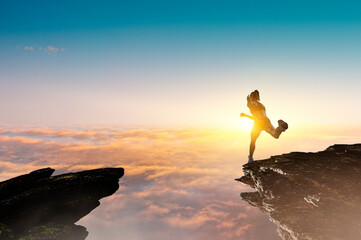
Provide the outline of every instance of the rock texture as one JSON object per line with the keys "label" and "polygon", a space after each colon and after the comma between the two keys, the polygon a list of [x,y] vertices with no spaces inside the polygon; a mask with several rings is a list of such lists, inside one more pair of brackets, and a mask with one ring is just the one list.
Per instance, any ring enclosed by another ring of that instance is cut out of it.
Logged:
{"label": "rock texture", "polygon": [[116,192],[119,187],[118,181],[124,174],[124,168],[106,168],[73,173],[64,174],[51,177],[55,169],[45,168],[0,183],[0,239],[43,240],[78,240],[85,239],[88,234],[85,228],[74,224],[76,222],[100,205],[99,200]]}
{"label": "rock texture", "polygon": [[247,192],[241,193],[242,199],[267,214],[274,223],[278,225],[278,230],[281,237],[286,240],[361,240],[361,144],[353,145],[337,145],[331,146],[324,151],[313,153],[294,152],[277,156],[273,156],[269,159],[254,162],[244,165],[243,169],[246,175],[237,180],[254,188],[256,192]]}

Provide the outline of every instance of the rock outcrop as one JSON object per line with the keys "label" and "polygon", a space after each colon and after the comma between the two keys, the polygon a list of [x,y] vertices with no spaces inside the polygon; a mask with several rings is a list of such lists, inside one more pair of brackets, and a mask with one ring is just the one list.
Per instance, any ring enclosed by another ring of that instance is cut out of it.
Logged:
{"label": "rock outcrop", "polygon": [[0,183],[0,240],[14,239],[31,240],[81,240],[86,238],[88,234],[85,227],[75,225],[76,222],[100,205],[99,200],[116,192],[119,187],[118,181],[124,174],[124,168],[110,168],[98,169],[52,176],[54,169],[46,168],[32,172],[28,174],[16,177]]}
{"label": "rock outcrop", "polygon": [[236,180],[255,188],[256,192],[247,192],[241,193],[242,199],[268,215],[271,220],[278,225],[278,230],[281,237],[286,240],[361,240],[361,144],[353,145],[337,145],[331,146],[324,151],[313,153],[294,152],[272,157],[268,159],[245,164],[243,168],[246,175]]}

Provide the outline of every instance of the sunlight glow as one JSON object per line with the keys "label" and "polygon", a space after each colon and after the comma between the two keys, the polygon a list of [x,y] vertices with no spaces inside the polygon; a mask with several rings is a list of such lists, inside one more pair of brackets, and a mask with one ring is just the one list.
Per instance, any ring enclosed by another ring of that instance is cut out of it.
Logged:
{"label": "sunlight glow", "polygon": [[253,125],[253,121],[249,119],[245,118],[241,118],[239,122],[239,125],[242,130],[250,132],[252,129]]}

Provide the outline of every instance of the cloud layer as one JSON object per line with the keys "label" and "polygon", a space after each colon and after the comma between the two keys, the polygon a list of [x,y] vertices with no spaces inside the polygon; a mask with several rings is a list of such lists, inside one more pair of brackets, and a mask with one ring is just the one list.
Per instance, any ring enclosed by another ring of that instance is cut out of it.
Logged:
{"label": "cloud layer", "polygon": [[[119,239],[120,235],[124,239],[225,239],[279,239],[274,225],[258,210],[242,202],[238,194],[246,188],[233,180],[241,175],[241,166],[246,159],[248,146],[248,133],[216,130],[174,129],[116,129],[108,127],[87,129],[59,129],[17,128],[7,126],[0,129],[0,181],[37,169],[50,166],[57,169],[56,174],[69,171],[75,171],[103,167],[125,167],[125,175],[120,182],[121,188],[112,196],[102,200],[102,205],[78,223],[87,227],[90,232],[89,239]],[[291,132],[285,142],[280,139],[276,144],[275,140],[267,137],[260,138],[258,156],[273,154],[277,151],[285,152],[289,149],[297,150],[308,149],[309,144],[323,148],[338,139],[338,142],[356,140],[360,131],[348,131],[346,135],[333,130],[332,134],[319,133],[313,136],[308,135],[302,139],[294,137],[298,134]]]}

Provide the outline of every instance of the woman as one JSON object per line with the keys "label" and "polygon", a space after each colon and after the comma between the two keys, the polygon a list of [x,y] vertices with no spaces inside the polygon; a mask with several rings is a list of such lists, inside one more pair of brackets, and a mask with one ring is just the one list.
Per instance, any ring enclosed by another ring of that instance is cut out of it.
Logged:
{"label": "woman", "polygon": [[248,158],[248,162],[253,162],[253,156],[255,149],[255,143],[261,132],[265,131],[275,138],[278,139],[281,133],[285,131],[288,127],[288,124],[282,120],[278,120],[278,127],[276,128],[272,125],[266,114],[265,106],[259,102],[260,98],[258,90],[254,90],[251,94],[247,96],[247,107],[249,108],[252,115],[248,115],[244,113],[241,113],[240,117],[246,117],[255,121],[251,133],[251,140],[249,154]]}

